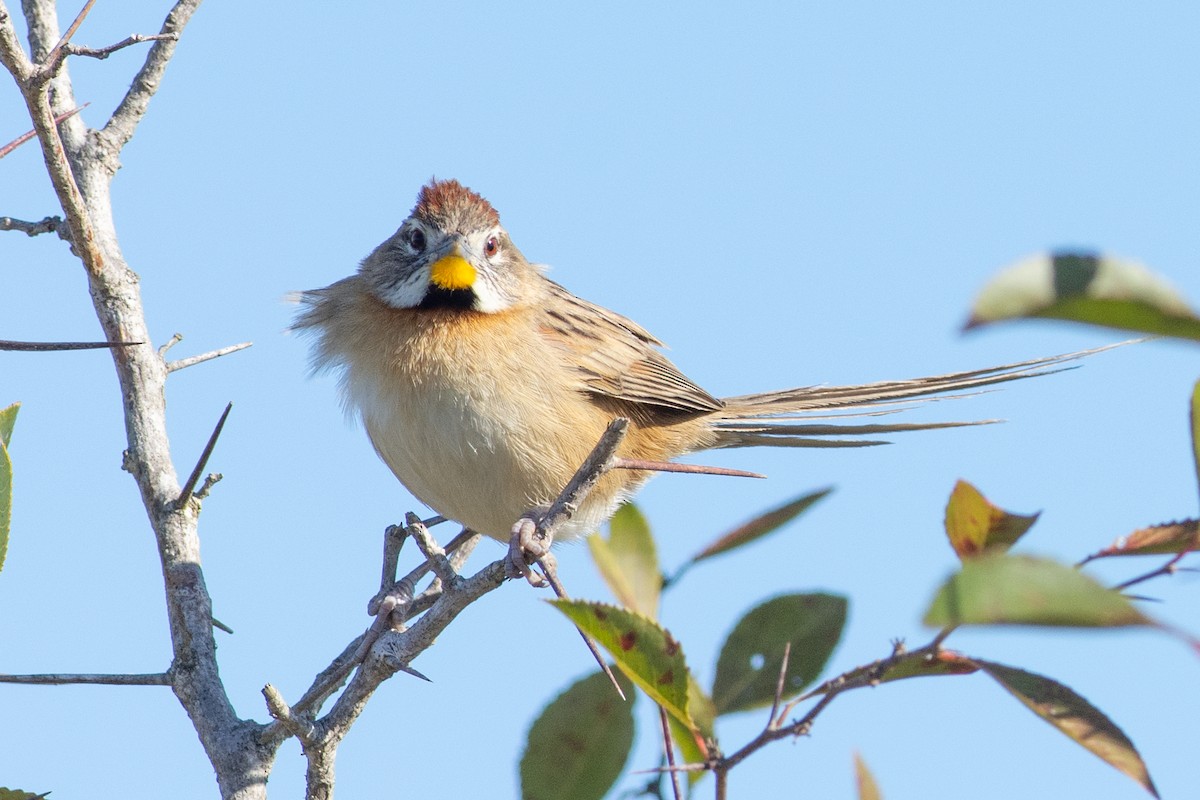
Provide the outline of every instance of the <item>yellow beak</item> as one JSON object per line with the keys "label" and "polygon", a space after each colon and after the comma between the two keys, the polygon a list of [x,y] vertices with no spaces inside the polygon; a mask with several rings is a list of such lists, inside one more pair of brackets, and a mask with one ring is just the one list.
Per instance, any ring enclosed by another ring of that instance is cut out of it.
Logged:
{"label": "yellow beak", "polygon": [[456,246],[453,251],[440,259],[431,266],[431,282],[442,289],[453,291],[471,288],[476,278],[476,270],[470,263],[459,254],[459,250]]}

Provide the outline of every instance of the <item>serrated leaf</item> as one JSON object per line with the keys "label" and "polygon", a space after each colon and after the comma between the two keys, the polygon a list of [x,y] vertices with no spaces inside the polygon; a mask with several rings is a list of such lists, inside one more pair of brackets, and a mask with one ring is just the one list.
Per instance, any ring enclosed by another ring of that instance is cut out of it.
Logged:
{"label": "serrated leaf", "polygon": [[0,410],[0,443],[6,446],[10,446],[16,419],[20,407],[20,403],[13,403],[12,405]]}
{"label": "serrated leaf", "polygon": [[622,605],[653,618],[657,617],[658,605],[662,587],[662,576],[658,561],[655,543],[647,522],[636,506],[628,503],[620,507],[609,523],[609,538],[605,539],[596,532],[587,539],[593,559],[607,584]]}
{"label": "serrated leaf", "polygon": [[718,538],[692,557],[691,563],[695,563],[743,546],[777,530],[807,510],[818,501],[833,491],[832,486],[812,492],[806,493],[778,507],[768,511],[741,525]]}
{"label": "serrated leaf", "polygon": [[11,519],[12,495],[12,466],[7,447],[0,441],[0,570],[2,570],[5,562],[9,539]]}
{"label": "serrated leaf", "polygon": [[1078,252],[1064,252],[1030,257],[1002,271],[986,285],[974,303],[966,329],[1002,320],[1035,317],[1060,319],[1140,332],[1200,340],[1200,319],[1169,283],[1137,262]]}
{"label": "serrated leaf", "polygon": [[1024,515],[1010,513],[992,504],[972,484],[960,479],[953,489],[946,508],[944,523],[948,538],[957,555],[963,560],[987,553],[1001,553],[1007,551],[1036,521],[1040,514]]}
{"label": "serrated leaf", "polygon": [[688,671],[681,646],[669,632],[647,617],[619,606],[589,601],[556,599],[548,601],[611,654],[619,668],[654,701],[692,730],[697,726],[688,711]]}
{"label": "serrated leaf", "polygon": [[1154,624],[1118,592],[1107,588],[1073,568],[1049,560],[1024,556],[990,555],[967,560],[959,571],[948,579],[939,590],[925,616],[925,624],[939,627],[968,624],[1011,624],[1077,627],[1113,627]]}
{"label": "serrated leaf", "polygon": [[846,598],[830,594],[815,593],[783,595],[767,601],[745,614],[726,639],[719,655],[712,696],[718,715],[770,705],[774,701],[785,647],[790,642],[791,648],[784,684],[783,697],[793,697],[818,677],[841,637],[848,605]]}
{"label": "serrated leaf", "polygon": [[858,800],[882,800],[882,796],[874,778],[861,755],[857,751],[854,755],[857,794]]}
{"label": "serrated leaf", "polygon": [[1155,797],[1159,796],[1145,764],[1131,741],[1108,717],[1071,689],[1049,678],[1012,667],[992,662],[976,660],[980,667],[1035,714],[1112,766],[1134,779]]}
{"label": "serrated leaf", "polygon": [[805,697],[812,697],[828,693],[831,689],[847,684],[855,684],[865,679],[873,685],[904,679],[948,675],[964,675],[976,672],[979,667],[972,659],[954,651],[942,649],[932,656],[920,653],[907,653],[893,658],[885,659],[852,670],[832,681],[827,682],[809,692]]}
{"label": "serrated leaf", "polygon": [[621,774],[631,749],[634,736],[631,685],[625,676],[617,677],[630,702],[623,702],[614,692],[607,676],[600,671],[573,684],[546,707],[531,726],[520,765],[521,791],[523,800],[556,800],[561,797],[576,800],[601,800]]}
{"label": "serrated leaf", "polygon": [[1200,520],[1190,519],[1142,528],[1118,539],[1111,545],[1096,553],[1088,556],[1088,560],[1104,557],[1123,556],[1172,554],[1191,551],[1200,548]]}

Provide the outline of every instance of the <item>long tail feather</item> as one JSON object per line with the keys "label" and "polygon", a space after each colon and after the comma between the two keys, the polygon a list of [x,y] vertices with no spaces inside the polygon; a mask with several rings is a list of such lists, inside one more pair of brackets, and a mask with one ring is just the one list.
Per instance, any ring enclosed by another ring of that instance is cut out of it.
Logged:
{"label": "long tail feather", "polygon": [[[1052,374],[1080,366],[1070,362],[1129,343],[1128,342],[986,368],[915,379],[833,387],[815,386],[725,398],[723,410],[712,419],[712,427],[717,436],[716,447],[778,446],[793,447],[847,447],[886,444],[884,440],[838,439],[813,438],[829,436],[860,436],[995,423],[1000,420],[956,422],[875,424],[796,423],[787,421],[802,417],[825,418],[832,416],[877,416],[904,410],[890,406],[906,405],[978,394],[980,389],[1010,381]],[[838,413],[812,413],[836,409]]]}

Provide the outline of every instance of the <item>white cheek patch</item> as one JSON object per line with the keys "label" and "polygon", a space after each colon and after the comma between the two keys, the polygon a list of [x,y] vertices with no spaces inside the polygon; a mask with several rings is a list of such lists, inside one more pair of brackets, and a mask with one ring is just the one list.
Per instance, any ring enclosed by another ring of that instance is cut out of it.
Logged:
{"label": "white cheek patch", "polygon": [[409,275],[402,281],[391,282],[387,286],[378,288],[375,292],[381,301],[394,308],[412,308],[418,306],[424,298],[430,282],[429,269],[421,269]]}
{"label": "white cheek patch", "polygon": [[506,310],[512,306],[512,302],[491,279],[491,275],[486,272],[481,272],[472,288],[476,298],[474,309],[484,313],[495,313]]}

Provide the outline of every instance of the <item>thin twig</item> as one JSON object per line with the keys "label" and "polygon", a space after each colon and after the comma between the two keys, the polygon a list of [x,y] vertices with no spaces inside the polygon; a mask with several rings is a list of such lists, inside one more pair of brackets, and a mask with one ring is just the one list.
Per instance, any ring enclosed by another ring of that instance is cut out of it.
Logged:
{"label": "thin twig", "polygon": [[198,355],[166,363],[166,371],[169,373],[226,355],[246,349],[252,346],[252,342],[247,341]]}
{"label": "thin twig", "polygon": [[79,350],[92,349],[105,349],[138,345],[142,342],[35,342],[4,340],[0,340],[0,351],[38,352]]}
{"label": "thin twig", "polygon": [[183,340],[183,334],[176,331],[166,343],[159,347],[158,354],[161,357],[165,357],[166,352]]}
{"label": "thin twig", "polygon": [[171,674],[164,673],[127,674],[0,674],[0,683],[48,685],[79,684],[168,686],[172,683]]}
{"label": "thin twig", "polygon": [[722,467],[689,464],[618,457],[612,462],[611,469],[618,469],[639,470],[678,473],[701,474],[736,477],[744,477],[764,479],[765,475],[758,473]]}
{"label": "thin twig", "polygon": [[1121,591],[1135,585],[1163,575],[1173,575],[1177,570],[1177,565],[1185,556],[1193,551],[1189,549],[1176,554],[1169,560],[1159,567],[1146,573],[1113,586],[1113,590]]}
{"label": "thin twig", "polygon": [[[0,158],[2,158],[21,145],[33,139],[36,135],[36,130],[30,130],[0,148]],[[58,124],[80,112],[90,104],[86,102],[69,111],[55,116],[55,123]],[[47,217],[43,222],[54,219],[61,223],[61,218],[55,217]],[[0,218],[0,223],[1,221],[11,218]]]}
{"label": "thin twig", "polygon": [[177,507],[183,507],[191,498],[195,487],[210,457],[232,407],[232,402],[229,402],[215,427],[197,463],[183,489],[177,501]]}
{"label": "thin twig", "polygon": [[683,796],[679,773],[676,768],[674,748],[671,736],[669,721],[667,711],[660,704],[659,709],[664,748],[673,792],[674,800],[682,800]]}
{"label": "thin twig", "polygon": [[63,219],[57,216],[48,216],[37,222],[27,221],[5,216],[0,218],[0,231],[16,231],[23,232],[28,236],[32,237],[47,233],[55,233],[65,241],[70,241],[70,233]]}
{"label": "thin twig", "polygon": [[210,473],[205,479],[203,483],[199,489],[194,492],[194,497],[201,500],[207,498],[214,485],[223,479],[223,473]]}
{"label": "thin twig", "polygon": [[113,53],[117,51],[133,45],[150,41],[159,41],[163,40],[178,41],[179,37],[176,33],[158,34],[134,34],[114,44],[100,48],[91,48],[69,44],[64,48],[67,54],[101,59],[105,59]]}
{"label": "thin twig", "polygon": [[782,721],[777,721],[779,710],[782,703],[782,699],[786,684],[786,678],[790,657],[791,642],[786,642],[777,680],[771,712],[768,719],[768,726],[772,728],[777,727]]}
{"label": "thin twig", "polygon": [[284,728],[294,735],[303,745],[308,746],[313,740],[317,732],[313,722],[296,715],[291,707],[287,704],[282,695],[273,685],[268,683],[261,690],[269,712]]}
{"label": "thin twig", "polygon": [[56,73],[67,55],[66,49],[71,39],[77,31],[95,3],[95,0],[87,0],[87,1],[70,26],[50,52],[40,67],[42,81],[47,80]]}

